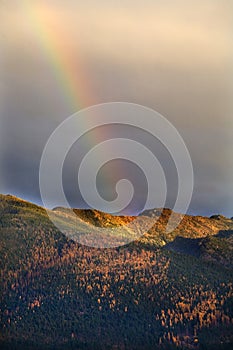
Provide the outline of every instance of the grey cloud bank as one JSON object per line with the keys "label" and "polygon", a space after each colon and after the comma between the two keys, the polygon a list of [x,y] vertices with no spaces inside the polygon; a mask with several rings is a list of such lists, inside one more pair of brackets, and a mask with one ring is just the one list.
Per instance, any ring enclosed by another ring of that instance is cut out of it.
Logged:
{"label": "grey cloud bank", "polygon": [[[74,60],[81,63],[73,66],[73,74],[79,76],[81,68],[85,75],[76,91],[83,89],[88,96],[88,101],[80,99],[76,107],[71,104],[65,93],[66,87],[59,85],[52,59],[41,45],[39,35],[33,24],[29,22],[24,8],[14,1],[10,1],[0,4],[2,23],[0,74],[1,82],[1,129],[0,133],[1,159],[1,182],[0,193],[12,193],[40,203],[38,179],[39,162],[46,141],[55,128],[72,113],[91,104],[113,101],[124,101],[138,103],[155,109],[173,123],[183,137],[190,152],[194,167],[195,188],[190,208],[190,213],[207,214],[220,212],[228,216],[233,216],[233,163],[231,155],[232,144],[233,108],[231,100],[232,92],[232,27],[229,16],[230,10],[228,1],[199,1],[195,2],[173,1],[146,2],[148,6],[141,7],[129,1],[126,7],[112,2],[108,5],[104,0],[97,3],[89,0],[85,6],[80,2],[48,1],[35,1],[33,7],[52,22],[53,17],[58,18],[59,29],[70,35],[61,37]],[[170,185],[170,196],[167,205],[174,203],[176,178],[172,163],[156,143],[155,150],[165,168]],[[85,204],[72,195],[75,184],[72,170],[77,156],[73,154],[68,161],[64,176],[65,187],[72,203],[77,206]],[[112,189],[106,190],[100,180],[101,187],[104,194],[111,197]],[[148,146],[152,145],[152,140],[148,139]],[[147,189],[142,184],[141,191]],[[139,193],[138,200],[144,196]]]}

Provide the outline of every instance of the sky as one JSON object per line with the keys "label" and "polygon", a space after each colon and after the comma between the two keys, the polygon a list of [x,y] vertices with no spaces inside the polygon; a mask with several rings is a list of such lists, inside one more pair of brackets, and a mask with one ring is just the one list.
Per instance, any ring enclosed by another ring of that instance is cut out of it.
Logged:
{"label": "sky", "polygon": [[[233,162],[232,158],[233,102],[233,34],[233,2],[228,0],[141,0],[108,1],[104,0],[32,0],[1,0],[0,5],[0,161],[1,168],[0,192],[13,194],[41,204],[39,188],[39,165],[42,152],[47,140],[56,127],[71,114],[86,107],[103,102],[121,101],[137,103],[154,109],[167,118],[177,129],[183,138],[192,158],[194,173],[194,190],[189,212],[193,214],[207,215],[221,213],[229,217],[233,216]],[[72,170],[82,155],[77,153],[92,146],[84,141],[80,148],[76,145],[67,159],[64,174],[64,188],[73,206],[84,206]],[[168,179],[169,197],[166,205],[172,206],[175,199],[177,183],[175,173],[166,151],[156,143],[154,147],[163,166]],[[131,209],[143,202],[146,189],[142,174],[128,164],[121,164],[122,173],[132,175],[138,190]],[[117,161],[102,171],[112,178],[107,182],[100,178],[100,191],[105,196],[111,198],[117,177]],[[102,132],[99,141],[113,132],[109,129]],[[120,129],[119,134],[126,134],[127,130]],[[148,148],[154,142],[148,138]],[[96,134],[89,138],[96,141]]]}

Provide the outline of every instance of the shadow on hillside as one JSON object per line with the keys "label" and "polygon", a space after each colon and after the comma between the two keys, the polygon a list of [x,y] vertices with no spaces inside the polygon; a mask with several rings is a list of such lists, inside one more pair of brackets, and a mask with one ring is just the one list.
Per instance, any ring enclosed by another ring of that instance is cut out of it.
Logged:
{"label": "shadow on hillside", "polygon": [[177,236],[173,241],[166,244],[163,248],[164,249],[178,253],[192,256],[197,258],[208,257],[208,259],[212,257],[215,261],[219,257],[219,261],[225,258],[228,266],[232,265],[232,257],[231,252],[233,248],[233,230],[220,230],[218,233],[212,236],[208,236],[201,238],[188,238]]}
{"label": "shadow on hillside", "polygon": [[233,230],[220,230],[215,236],[215,237],[224,238],[229,238],[233,237]]}

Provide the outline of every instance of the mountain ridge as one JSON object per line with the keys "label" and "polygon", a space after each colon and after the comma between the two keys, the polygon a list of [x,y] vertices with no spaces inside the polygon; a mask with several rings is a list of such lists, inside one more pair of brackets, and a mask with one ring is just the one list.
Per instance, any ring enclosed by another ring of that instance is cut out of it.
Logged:
{"label": "mountain ridge", "polygon": [[[221,216],[211,218],[186,216],[173,233],[167,233],[165,229],[169,214],[168,208],[163,210],[160,218],[150,231],[136,241],[121,247],[105,249],[93,248],[82,245],[60,232],[51,222],[45,209],[34,204],[9,196],[0,195],[0,312],[1,316],[0,329],[0,344],[2,349],[104,349],[134,350],[167,349],[231,349],[233,342],[233,274],[231,249],[233,245],[232,238],[232,220]],[[101,227],[122,225],[130,218],[114,217],[95,211],[79,211],[75,213],[89,222],[91,227]],[[197,247],[196,253],[192,246]]]}

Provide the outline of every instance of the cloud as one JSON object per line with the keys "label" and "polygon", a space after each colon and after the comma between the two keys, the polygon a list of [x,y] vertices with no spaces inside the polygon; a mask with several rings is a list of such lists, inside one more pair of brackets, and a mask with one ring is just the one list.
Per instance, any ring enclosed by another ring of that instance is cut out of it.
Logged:
{"label": "cloud", "polygon": [[[232,184],[231,176],[233,169],[230,154],[232,146],[230,131],[232,127],[232,57],[232,25],[230,16],[232,4],[224,0],[209,0],[192,2],[179,0],[169,1],[123,1],[119,3],[112,1],[61,1],[32,1],[27,8],[23,2],[9,1],[1,2],[1,51],[0,72],[2,97],[1,110],[1,126],[2,192],[12,190],[29,196],[33,191],[35,199],[39,197],[37,172],[41,153],[47,139],[56,126],[69,115],[75,111],[67,95],[67,88],[60,79],[62,73],[66,77],[66,70],[56,66],[56,56],[60,54],[72,64],[71,72],[78,80],[81,74],[82,78],[76,91],[79,109],[89,104],[111,101],[128,101],[146,105],[155,109],[165,116],[176,126],[187,143],[194,163],[196,186],[192,208],[204,212],[212,209],[221,211],[229,215],[233,201],[230,195]],[[80,98],[82,92],[88,100]],[[223,197],[229,198],[224,202]]]}

